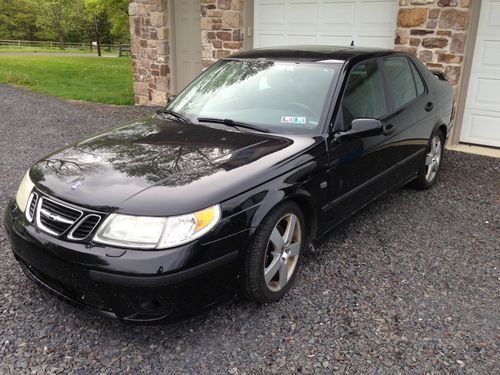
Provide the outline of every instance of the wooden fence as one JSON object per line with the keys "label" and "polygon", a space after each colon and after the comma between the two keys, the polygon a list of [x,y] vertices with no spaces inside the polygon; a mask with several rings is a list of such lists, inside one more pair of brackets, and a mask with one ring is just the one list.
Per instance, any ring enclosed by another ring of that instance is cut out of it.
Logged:
{"label": "wooden fence", "polygon": [[[48,49],[54,49],[55,52],[60,49],[60,43],[55,41],[39,41],[17,40],[8,40],[0,39],[0,52],[3,47],[17,48],[21,49],[24,47],[30,47]],[[102,52],[113,52],[117,53],[121,56],[125,55],[126,52],[130,52],[130,44],[106,44],[102,43],[101,48]],[[97,45],[92,43],[70,43],[64,42],[63,46],[64,49],[97,51]]]}

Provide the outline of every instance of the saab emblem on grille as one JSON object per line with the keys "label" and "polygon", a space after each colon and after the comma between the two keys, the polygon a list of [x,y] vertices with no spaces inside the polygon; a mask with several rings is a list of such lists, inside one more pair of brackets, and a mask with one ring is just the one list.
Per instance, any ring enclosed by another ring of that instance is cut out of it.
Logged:
{"label": "saab emblem on grille", "polygon": [[61,216],[53,214],[45,210],[42,210],[41,213],[48,218],[53,221],[57,222],[64,223],[68,222],[68,220],[61,217]]}
{"label": "saab emblem on grille", "polygon": [[78,180],[78,181],[73,182],[70,187],[71,190],[76,190],[80,189],[81,185],[82,185],[82,181]]}

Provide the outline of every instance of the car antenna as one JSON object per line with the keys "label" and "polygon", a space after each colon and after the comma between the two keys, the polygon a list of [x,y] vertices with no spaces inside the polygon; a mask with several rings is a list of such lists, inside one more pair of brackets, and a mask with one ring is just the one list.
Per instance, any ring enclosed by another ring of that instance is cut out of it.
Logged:
{"label": "car antenna", "polygon": [[354,46],[354,40],[352,40],[350,46]]}

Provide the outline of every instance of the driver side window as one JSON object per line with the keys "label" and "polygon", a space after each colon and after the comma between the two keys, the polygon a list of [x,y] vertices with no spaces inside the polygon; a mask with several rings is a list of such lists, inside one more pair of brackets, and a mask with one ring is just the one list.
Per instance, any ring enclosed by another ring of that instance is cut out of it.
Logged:
{"label": "driver side window", "polygon": [[352,120],[359,118],[381,118],[386,112],[386,104],[384,90],[383,79],[378,65],[377,60],[369,60],[356,65],[351,71],[349,76],[343,98],[341,107],[343,122],[343,129],[346,130],[350,128]]}

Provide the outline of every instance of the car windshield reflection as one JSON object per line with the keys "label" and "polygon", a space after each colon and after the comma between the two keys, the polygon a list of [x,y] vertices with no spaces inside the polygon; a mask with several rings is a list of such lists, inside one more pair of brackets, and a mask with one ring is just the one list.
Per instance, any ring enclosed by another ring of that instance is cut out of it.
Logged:
{"label": "car windshield reflection", "polygon": [[311,133],[317,129],[333,81],[337,75],[339,64],[311,63],[259,60],[229,60],[221,60],[200,76],[168,104],[167,109],[183,115],[194,121],[199,118],[231,119],[236,122],[252,124],[279,133]]}

